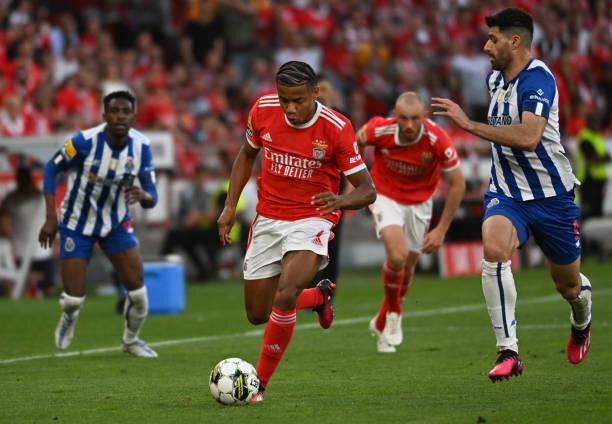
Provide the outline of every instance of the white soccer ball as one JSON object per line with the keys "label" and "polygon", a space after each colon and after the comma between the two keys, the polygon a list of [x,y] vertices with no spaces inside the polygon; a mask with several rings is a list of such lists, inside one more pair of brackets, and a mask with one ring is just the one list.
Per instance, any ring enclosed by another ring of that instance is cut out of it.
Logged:
{"label": "white soccer ball", "polygon": [[219,362],[211,371],[209,381],[209,388],[214,399],[225,405],[237,405],[246,403],[259,391],[259,381],[256,370],[251,364],[239,358],[228,358]]}

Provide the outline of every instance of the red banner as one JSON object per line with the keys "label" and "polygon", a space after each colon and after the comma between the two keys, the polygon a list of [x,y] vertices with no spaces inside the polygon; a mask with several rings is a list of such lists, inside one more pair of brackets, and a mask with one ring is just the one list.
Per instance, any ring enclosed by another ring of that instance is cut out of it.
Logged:
{"label": "red banner", "polygon": [[[438,256],[440,273],[444,278],[473,275],[480,275],[482,267],[483,249],[482,241],[467,241],[465,242],[455,242],[445,243],[442,247]],[[520,268],[518,253],[515,251],[511,258],[512,263],[511,267],[514,273]]]}

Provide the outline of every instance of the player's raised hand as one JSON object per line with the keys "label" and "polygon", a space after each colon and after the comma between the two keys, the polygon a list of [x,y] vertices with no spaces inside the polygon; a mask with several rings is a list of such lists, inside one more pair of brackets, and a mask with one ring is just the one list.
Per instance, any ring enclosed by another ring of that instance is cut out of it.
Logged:
{"label": "player's raised hand", "polygon": [[444,241],[445,235],[444,231],[436,227],[427,233],[424,238],[423,243],[422,249],[423,253],[431,254],[437,252],[442,245]]}
{"label": "player's raised hand", "polygon": [[217,221],[219,237],[221,242],[223,246],[230,244],[232,241],[231,237],[229,233],[234,224],[236,212],[234,207],[225,206],[219,217]]}
{"label": "player's raised hand", "polygon": [[47,217],[40,231],[39,236],[39,242],[42,248],[47,248],[47,247],[51,248],[56,235],[58,230],[58,225],[57,218]]}
{"label": "player's raised hand", "polygon": [[439,98],[433,97],[432,100],[431,107],[441,109],[433,112],[433,115],[441,116],[445,116],[449,118],[458,126],[463,129],[468,129],[470,123],[470,119],[465,113],[459,105],[448,99],[444,98]]}
{"label": "player's raised hand", "polygon": [[342,200],[343,196],[330,192],[322,192],[312,197],[311,204],[318,206],[315,210],[319,211],[320,215],[325,215],[333,212],[338,210],[342,208]]}

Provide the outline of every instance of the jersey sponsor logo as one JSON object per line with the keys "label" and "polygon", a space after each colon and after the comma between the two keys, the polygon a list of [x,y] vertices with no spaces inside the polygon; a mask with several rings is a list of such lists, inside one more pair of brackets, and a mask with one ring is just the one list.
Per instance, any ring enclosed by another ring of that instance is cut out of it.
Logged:
{"label": "jersey sponsor logo", "polygon": [[271,143],[272,142],[272,138],[269,132],[266,132],[262,137],[262,139],[266,141]]}
{"label": "jersey sponsor logo", "polygon": [[529,98],[531,100],[535,100],[539,101],[544,102],[547,104],[549,104],[550,103],[548,99],[540,96],[534,95],[530,95]]}
{"label": "jersey sponsor logo", "polygon": [[386,166],[393,172],[403,175],[409,176],[413,176],[420,175],[423,171],[422,167],[406,163],[398,160],[394,160],[386,156],[384,158]]}
{"label": "jersey sponsor logo", "polygon": [[305,179],[310,179],[313,175],[313,170],[321,168],[323,165],[322,161],[298,157],[287,153],[277,153],[266,147],[264,147],[264,157],[271,162],[270,165],[270,170],[273,174],[280,175],[292,178]]}
{"label": "jersey sponsor logo", "polygon": [[357,163],[361,161],[361,156],[359,155],[352,157],[349,159],[349,163],[352,164]]}
{"label": "jersey sponsor logo", "polygon": [[496,198],[492,198],[488,203],[486,207],[487,207],[487,209],[492,207],[500,203],[499,199]]}
{"label": "jersey sponsor logo", "polygon": [[510,125],[512,124],[512,120],[511,116],[503,115],[505,116],[488,116],[488,121],[489,125],[494,126],[503,126]]}
{"label": "jersey sponsor logo", "polygon": [[75,247],[75,243],[73,239],[71,237],[67,237],[64,246],[64,248],[66,252],[70,252],[74,251]]}

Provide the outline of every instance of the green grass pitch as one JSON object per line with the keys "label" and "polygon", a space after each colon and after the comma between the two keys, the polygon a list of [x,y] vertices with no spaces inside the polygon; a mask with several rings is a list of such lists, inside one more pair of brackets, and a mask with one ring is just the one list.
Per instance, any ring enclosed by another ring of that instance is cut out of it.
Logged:
{"label": "green grass pitch", "polygon": [[320,330],[315,314],[300,311],[292,343],[270,383],[263,404],[227,408],[215,402],[210,395],[207,382],[210,369],[222,358],[237,356],[256,364],[263,327],[252,327],[245,318],[241,283],[229,282],[189,286],[187,311],[177,316],[150,316],[141,336],[161,354],[157,361],[130,357],[119,350],[123,319],[114,313],[114,298],[89,296],[82,311],[69,355],[54,356],[53,333],[60,311],[56,300],[20,301],[0,300],[0,423],[222,423],[239,422],[284,423],[611,423],[612,415],[612,263],[589,262],[582,268],[594,285],[594,316],[591,351],[585,363],[574,367],[567,362],[564,350],[569,332],[569,307],[557,294],[544,268],[516,273],[518,296],[517,314],[521,353],[526,366],[523,376],[493,385],[485,375],[495,360],[495,341],[483,300],[479,277],[446,280],[419,275],[405,307],[404,324],[405,339],[396,354],[378,354],[367,326],[381,299],[382,287],[377,270],[342,273],[336,300],[336,321],[329,331]]}

